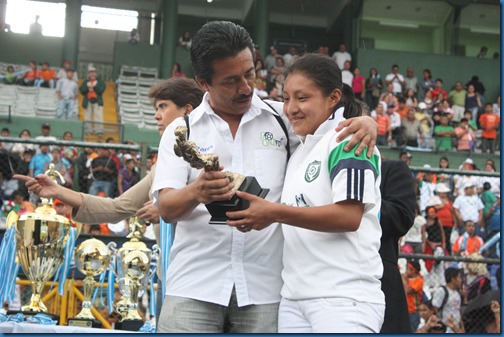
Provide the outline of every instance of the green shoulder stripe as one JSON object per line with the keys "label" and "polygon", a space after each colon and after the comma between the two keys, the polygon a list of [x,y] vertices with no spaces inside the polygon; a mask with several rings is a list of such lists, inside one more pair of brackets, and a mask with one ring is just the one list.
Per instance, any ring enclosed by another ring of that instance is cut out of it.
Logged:
{"label": "green shoulder stripe", "polygon": [[368,146],[365,148],[359,156],[355,156],[355,151],[358,145],[355,145],[349,152],[345,152],[344,148],[349,141],[345,140],[334,148],[329,155],[328,162],[328,168],[329,172],[332,172],[334,168],[338,163],[340,161],[348,159],[353,159],[362,161],[370,163],[375,170],[377,175],[380,175],[379,168],[379,156],[373,152],[371,158],[367,158],[366,154]]}

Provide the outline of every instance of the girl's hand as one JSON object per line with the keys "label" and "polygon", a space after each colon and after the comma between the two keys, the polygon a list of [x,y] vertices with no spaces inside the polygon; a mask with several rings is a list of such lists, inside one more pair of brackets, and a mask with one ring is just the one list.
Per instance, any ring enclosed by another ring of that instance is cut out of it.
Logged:
{"label": "girl's hand", "polygon": [[248,201],[250,204],[247,209],[238,211],[227,212],[225,215],[231,219],[227,221],[228,226],[234,227],[238,230],[245,233],[254,230],[261,230],[267,227],[276,220],[272,218],[272,210],[275,204],[248,193],[237,191],[236,195],[242,199]]}

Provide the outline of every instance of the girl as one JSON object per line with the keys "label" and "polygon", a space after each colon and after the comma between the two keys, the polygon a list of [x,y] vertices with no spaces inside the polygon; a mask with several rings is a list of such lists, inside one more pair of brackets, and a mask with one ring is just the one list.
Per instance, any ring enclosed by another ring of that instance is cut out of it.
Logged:
{"label": "girl", "polygon": [[274,222],[283,222],[284,245],[282,278],[284,282],[278,320],[278,332],[307,333],[350,333],[379,332],[383,322],[384,312],[384,297],[380,284],[383,268],[378,251],[380,244],[381,229],[378,218],[381,205],[380,182],[380,153],[375,149],[370,159],[364,156],[348,155],[342,151],[348,140],[337,143],[335,127],[342,118],[351,118],[361,114],[360,105],[356,102],[351,87],[343,84],[340,70],[332,59],[320,54],[307,54],[295,60],[287,70],[284,91],[284,111],[301,143],[290,159],[287,169],[281,204],[272,203],[246,193],[237,192],[238,196],[250,202],[250,207],[244,211],[228,212],[228,224],[243,232],[262,229]]}

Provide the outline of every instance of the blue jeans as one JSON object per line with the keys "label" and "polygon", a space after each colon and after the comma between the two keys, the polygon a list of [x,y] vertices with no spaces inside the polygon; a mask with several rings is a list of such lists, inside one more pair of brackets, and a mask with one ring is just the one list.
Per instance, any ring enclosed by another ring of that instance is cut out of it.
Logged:
{"label": "blue jeans", "polygon": [[108,197],[114,197],[110,194],[112,194],[112,182],[108,181],[98,180],[94,180],[91,185],[89,189],[89,193],[90,195],[94,195],[98,194],[98,192],[102,191],[106,193]]}
{"label": "blue jeans", "polygon": [[238,308],[235,291],[233,291],[230,302],[228,306],[222,306],[217,304],[205,302],[187,298],[172,296],[166,296],[164,300],[160,316],[157,321],[157,333],[277,333],[278,313],[279,303],[259,305],[250,305]]}
{"label": "blue jeans", "polygon": [[418,312],[414,312],[409,314],[411,328],[413,333],[417,330],[420,323],[420,316]]}
{"label": "blue jeans", "polygon": [[73,115],[73,111],[75,102],[72,97],[71,99],[61,99],[58,104],[58,106],[56,112],[56,117],[57,119],[61,119],[65,111],[66,111],[66,120],[70,120],[74,119]]}

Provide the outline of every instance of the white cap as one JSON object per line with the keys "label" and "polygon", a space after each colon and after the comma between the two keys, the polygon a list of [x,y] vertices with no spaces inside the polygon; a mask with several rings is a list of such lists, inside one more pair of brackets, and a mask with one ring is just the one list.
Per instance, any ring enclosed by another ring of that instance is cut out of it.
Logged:
{"label": "white cap", "polygon": [[446,193],[450,192],[450,188],[443,183],[438,183],[436,186],[435,192],[440,193]]}
{"label": "white cap", "polygon": [[428,169],[433,168],[430,166],[432,165],[426,164],[422,166],[425,168],[430,168]]}
{"label": "white cap", "polygon": [[464,185],[464,189],[466,188],[473,187],[476,185],[472,182],[470,181],[466,182]]}
{"label": "white cap", "polygon": [[464,162],[465,164],[469,164],[473,165],[474,163],[474,162],[471,158],[467,158]]}
{"label": "white cap", "polygon": [[421,101],[418,105],[418,108],[422,110],[427,108],[427,107],[426,103],[422,102]]}

